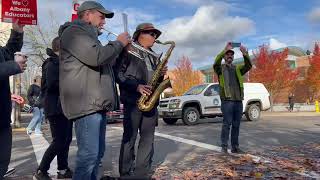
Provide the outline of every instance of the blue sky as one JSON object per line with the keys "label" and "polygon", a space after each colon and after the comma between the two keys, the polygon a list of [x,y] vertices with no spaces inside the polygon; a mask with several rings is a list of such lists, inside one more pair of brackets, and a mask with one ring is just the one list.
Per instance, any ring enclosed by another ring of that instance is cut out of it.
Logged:
{"label": "blue sky", "polygon": [[[175,60],[184,55],[189,57],[192,61],[194,66],[198,67],[212,63],[213,59],[216,55],[225,45],[227,41],[235,41],[243,43],[250,49],[254,49],[263,44],[269,44],[272,49],[287,46],[298,46],[304,49],[309,49],[313,47],[314,42],[320,40],[320,0],[267,0],[263,1],[259,0],[227,0],[223,1],[213,0],[96,0],[103,4],[106,8],[115,11],[116,17],[107,22],[107,27],[118,33],[122,30],[121,12],[126,12],[129,17],[129,22],[130,32],[133,33],[135,26],[139,23],[147,21],[155,24],[163,33],[159,40],[173,40],[177,42],[177,46],[172,57],[171,68]],[[61,23],[69,19],[71,15],[71,0],[38,0],[39,8],[39,18],[41,22],[46,18],[48,9],[53,9],[56,14],[55,18]]]}

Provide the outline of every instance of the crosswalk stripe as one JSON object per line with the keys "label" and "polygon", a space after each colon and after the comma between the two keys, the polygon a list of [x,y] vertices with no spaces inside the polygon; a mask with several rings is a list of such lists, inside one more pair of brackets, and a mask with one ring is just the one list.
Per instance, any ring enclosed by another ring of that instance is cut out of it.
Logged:
{"label": "crosswalk stripe", "polygon": [[[44,154],[46,150],[49,146],[49,144],[47,140],[42,136],[44,135],[37,135],[31,134],[30,137],[34,151],[37,161],[38,165],[40,165],[40,163]],[[51,162],[49,171],[48,172],[49,174],[54,175],[56,174],[57,170],[57,160],[56,156],[52,162]]]}

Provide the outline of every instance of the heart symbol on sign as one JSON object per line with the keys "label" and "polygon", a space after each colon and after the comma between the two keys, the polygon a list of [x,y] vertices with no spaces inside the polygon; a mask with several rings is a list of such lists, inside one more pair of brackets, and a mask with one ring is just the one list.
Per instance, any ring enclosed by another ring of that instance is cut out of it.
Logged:
{"label": "heart symbol on sign", "polygon": [[29,3],[28,0],[23,0],[22,3],[24,6],[28,6]]}

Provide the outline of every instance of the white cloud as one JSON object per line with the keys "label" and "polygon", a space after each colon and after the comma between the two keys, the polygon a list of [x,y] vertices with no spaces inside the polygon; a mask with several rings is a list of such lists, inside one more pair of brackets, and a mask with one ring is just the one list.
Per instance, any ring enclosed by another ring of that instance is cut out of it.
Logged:
{"label": "white cloud", "polygon": [[287,44],[281,42],[276,39],[272,38],[269,40],[269,46],[271,50],[279,49],[280,48],[287,47]]}
{"label": "white cloud", "polygon": [[310,12],[308,17],[311,22],[320,22],[320,7],[319,7],[312,9],[311,12]]}
{"label": "white cloud", "polygon": [[176,42],[176,49],[174,50],[173,57],[175,60],[183,55],[188,56],[192,61],[194,65],[203,64],[206,60],[211,59],[220,52],[227,42],[235,40],[239,38],[253,33],[255,29],[253,21],[247,18],[235,16],[237,17],[228,16],[228,7],[222,4],[214,4],[216,5],[204,6],[199,7],[193,16],[187,17],[178,17],[161,26],[163,33],[159,40],[172,40]]}

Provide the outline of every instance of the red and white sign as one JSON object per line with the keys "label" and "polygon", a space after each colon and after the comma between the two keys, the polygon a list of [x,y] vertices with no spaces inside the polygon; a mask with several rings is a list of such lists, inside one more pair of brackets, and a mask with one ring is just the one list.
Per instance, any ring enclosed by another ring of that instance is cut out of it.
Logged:
{"label": "red and white sign", "polygon": [[2,19],[1,17],[2,22],[6,22],[11,23],[18,19],[20,24],[31,25],[37,25],[37,0],[2,0]]}
{"label": "red and white sign", "polygon": [[78,18],[78,13],[77,15],[78,7],[82,4],[83,0],[73,0],[72,7],[73,8],[72,11],[72,21],[73,21]]}

